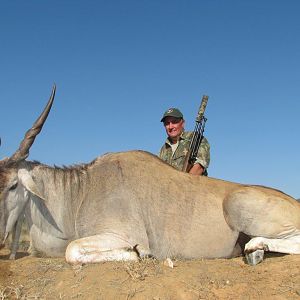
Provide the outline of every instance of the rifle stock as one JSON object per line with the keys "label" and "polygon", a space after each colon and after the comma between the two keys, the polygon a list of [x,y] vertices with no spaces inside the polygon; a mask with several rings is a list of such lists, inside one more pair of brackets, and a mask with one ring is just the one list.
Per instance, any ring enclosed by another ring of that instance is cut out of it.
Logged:
{"label": "rifle stock", "polygon": [[189,149],[185,158],[185,161],[183,166],[182,171],[188,173],[194,164],[196,160],[198,151],[201,144],[201,142],[203,138],[204,129],[206,120],[207,120],[204,115],[208,100],[208,96],[204,95],[201,102],[196,119],[196,123]]}

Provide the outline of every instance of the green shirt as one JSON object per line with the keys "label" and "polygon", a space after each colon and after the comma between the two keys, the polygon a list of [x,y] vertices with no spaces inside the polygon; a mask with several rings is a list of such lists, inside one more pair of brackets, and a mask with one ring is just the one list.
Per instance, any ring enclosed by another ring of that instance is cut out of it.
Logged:
{"label": "green shirt", "polygon": [[[170,140],[168,138],[165,143],[162,147],[160,151],[159,156],[161,159],[174,167],[179,170],[182,170],[187,152],[188,152],[192,137],[193,132],[183,132],[180,137],[177,147],[173,154]],[[194,163],[199,163],[205,170],[208,168],[210,160],[210,146],[206,138],[203,136],[199,149],[196,162]]]}

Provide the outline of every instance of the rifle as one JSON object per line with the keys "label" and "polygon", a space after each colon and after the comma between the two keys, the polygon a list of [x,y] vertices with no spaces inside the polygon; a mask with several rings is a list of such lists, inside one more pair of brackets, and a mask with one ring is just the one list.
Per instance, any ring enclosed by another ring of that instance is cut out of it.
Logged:
{"label": "rifle", "polygon": [[184,164],[182,170],[184,172],[189,172],[192,167],[194,164],[197,158],[198,151],[202,140],[205,126],[207,119],[204,115],[204,114],[208,100],[208,96],[204,95],[201,102],[196,119],[196,123],[191,142],[189,149],[186,156]]}

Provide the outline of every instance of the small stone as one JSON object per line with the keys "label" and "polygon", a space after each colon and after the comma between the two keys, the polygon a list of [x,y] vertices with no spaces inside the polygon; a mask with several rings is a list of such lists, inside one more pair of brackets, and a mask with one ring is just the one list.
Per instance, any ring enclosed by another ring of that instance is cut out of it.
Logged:
{"label": "small stone", "polygon": [[163,265],[167,266],[168,267],[173,268],[174,266],[174,264],[170,258],[166,258],[164,262],[163,261]]}

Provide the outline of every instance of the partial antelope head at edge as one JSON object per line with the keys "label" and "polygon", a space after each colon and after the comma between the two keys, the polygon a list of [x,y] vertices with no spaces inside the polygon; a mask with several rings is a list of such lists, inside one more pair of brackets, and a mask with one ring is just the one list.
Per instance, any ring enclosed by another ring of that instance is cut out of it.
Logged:
{"label": "partial antelope head at edge", "polygon": [[[0,160],[0,233],[0,249],[4,244],[6,239],[13,226],[15,225],[18,218],[26,203],[27,195],[26,194],[26,190],[30,191],[34,194],[39,196],[39,193],[26,168],[22,168],[22,164],[24,164],[27,157],[28,157],[30,148],[34,142],[35,138],[41,131],[51,109],[54,99],[56,90],[56,86],[54,84],[50,97],[46,106],[31,128],[26,133],[23,140],[21,142],[19,147],[14,154],[9,157],[6,157]],[[8,199],[8,201],[2,201],[2,199]],[[0,140],[0,146],[1,144],[1,138]]]}

